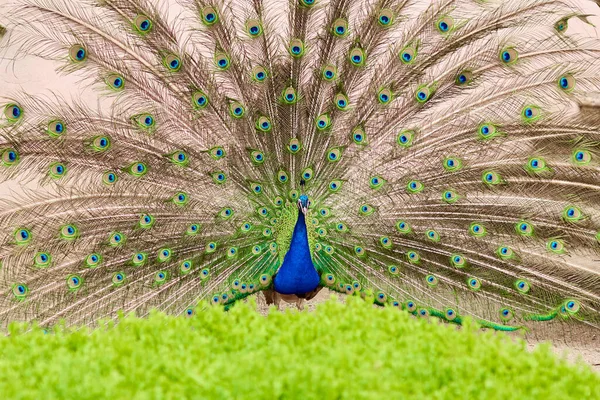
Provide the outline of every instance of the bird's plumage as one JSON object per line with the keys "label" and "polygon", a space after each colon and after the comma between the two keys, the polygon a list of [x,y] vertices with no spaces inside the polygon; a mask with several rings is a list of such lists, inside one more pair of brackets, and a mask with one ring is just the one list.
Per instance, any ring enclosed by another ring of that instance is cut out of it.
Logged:
{"label": "bird's plumage", "polygon": [[228,306],[252,293],[273,288],[273,279],[289,251],[298,217],[298,197],[304,193],[312,201],[306,216],[306,239],[322,288],[374,298],[374,302],[459,323],[466,314],[495,329],[515,330],[531,321],[555,320],[596,326],[600,325],[600,270],[596,261],[600,248],[600,118],[596,107],[584,115],[577,101],[600,90],[600,40],[573,34],[568,22],[588,18],[572,1],[338,0],[181,0],[182,14],[169,15],[169,1],[126,0],[17,0],[4,42],[25,53],[55,59],[64,73],[75,73],[97,89],[109,111],[92,109],[77,100],[32,98],[21,92],[6,98],[0,134],[1,177],[42,185],[2,200],[0,215],[0,320],[36,320],[44,326],[65,318],[71,324],[91,323],[121,310],[145,315],[151,308],[189,315],[200,300]]}

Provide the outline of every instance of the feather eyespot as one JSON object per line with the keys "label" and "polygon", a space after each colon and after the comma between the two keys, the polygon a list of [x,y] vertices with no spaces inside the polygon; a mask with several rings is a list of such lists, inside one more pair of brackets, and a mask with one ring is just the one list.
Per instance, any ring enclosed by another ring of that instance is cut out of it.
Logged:
{"label": "feather eyespot", "polygon": [[66,133],[66,124],[61,120],[53,120],[48,123],[48,126],[46,132],[50,137],[54,138],[58,138],[62,136]]}
{"label": "feather eyespot", "polygon": [[333,81],[337,76],[337,69],[334,65],[330,64],[323,66],[322,72],[322,76],[324,80],[329,81]]}
{"label": "feather eyespot", "polygon": [[339,37],[343,37],[347,35],[348,33],[348,21],[342,18],[339,18],[334,21],[332,28],[332,32],[335,36]]}
{"label": "feather eyespot", "polygon": [[394,14],[392,10],[391,9],[383,8],[379,13],[377,17],[377,20],[380,26],[386,28],[392,25],[394,21]]}
{"label": "feather eyespot", "polygon": [[138,33],[142,34],[143,35],[148,33],[152,30],[153,24],[151,20],[146,16],[144,15],[137,15],[133,21],[134,26]]}
{"label": "feather eyespot", "polygon": [[500,51],[500,61],[506,65],[511,65],[515,63],[518,59],[518,53],[516,49],[512,47],[508,47]]}
{"label": "feather eyespot", "polygon": [[560,76],[558,80],[558,85],[560,89],[566,92],[571,92],[575,87],[576,81],[572,74],[566,74],[561,76]]}
{"label": "feather eyespot", "polygon": [[76,63],[80,63],[86,60],[87,58],[87,53],[86,48],[78,44],[74,44],[76,45],[71,46],[69,50],[69,56],[71,60],[72,61]]}
{"label": "feather eyespot", "polygon": [[219,19],[219,16],[216,9],[213,7],[209,6],[202,8],[201,14],[202,18],[202,22],[207,26],[211,26],[217,23]]}
{"label": "feather eyespot", "polygon": [[125,85],[125,80],[123,76],[118,74],[111,74],[106,77],[105,81],[109,88],[115,91],[120,91],[124,89]]}
{"label": "feather eyespot", "polygon": [[305,47],[303,42],[299,39],[292,39],[289,44],[288,50],[291,56],[295,58],[298,58],[303,56],[305,51]]}
{"label": "feather eyespot", "polygon": [[41,269],[47,268],[51,265],[52,259],[51,255],[49,253],[45,252],[38,252],[34,257],[34,264],[36,268],[40,268]]}
{"label": "feather eyespot", "polygon": [[208,104],[209,102],[208,98],[204,92],[200,91],[197,91],[193,93],[192,98],[192,102],[195,109],[201,109],[205,108]]}
{"label": "feather eyespot", "polygon": [[0,150],[0,161],[3,166],[8,167],[16,165],[19,161],[19,153],[13,148],[9,148],[4,150]]}
{"label": "feather eyespot", "polygon": [[262,25],[261,25],[259,20],[255,19],[249,19],[248,21],[247,19],[245,26],[247,34],[248,33],[251,38],[255,38],[261,35],[262,31]]}
{"label": "feather eyespot", "polygon": [[19,121],[23,116],[23,109],[17,104],[13,103],[5,106],[4,113],[4,114],[7,119],[9,123],[15,123]]}

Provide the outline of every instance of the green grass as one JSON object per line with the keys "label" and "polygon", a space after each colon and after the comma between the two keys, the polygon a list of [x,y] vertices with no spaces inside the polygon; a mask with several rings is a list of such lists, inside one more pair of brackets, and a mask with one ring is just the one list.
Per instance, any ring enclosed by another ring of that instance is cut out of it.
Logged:
{"label": "green grass", "polygon": [[556,358],[547,346],[530,353],[523,341],[516,342],[502,334],[483,332],[468,320],[461,330],[433,321],[416,319],[404,312],[390,308],[374,308],[355,298],[349,298],[345,305],[332,300],[320,305],[315,312],[273,312],[265,319],[249,304],[239,304],[226,313],[216,308],[201,312],[190,318],[175,318],[156,313],[146,319],[124,318],[116,327],[92,331],[56,329],[51,335],[38,330],[21,334],[22,327],[12,327],[12,336],[0,338],[0,391],[2,399],[182,399],[186,398],[211,399],[360,399],[365,398],[406,399],[600,399],[600,377],[584,364],[571,365]]}

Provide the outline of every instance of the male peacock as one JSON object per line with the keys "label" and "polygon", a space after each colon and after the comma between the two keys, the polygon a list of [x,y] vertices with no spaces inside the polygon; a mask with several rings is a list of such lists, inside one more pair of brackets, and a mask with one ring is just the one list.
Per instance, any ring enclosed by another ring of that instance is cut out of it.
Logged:
{"label": "male peacock", "polygon": [[2,177],[24,183],[23,190],[0,204],[1,321],[36,321],[44,327],[65,318],[69,324],[88,324],[121,311],[144,315],[152,308],[189,316],[203,299],[226,308],[249,295],[265,290],[269,301],[310,298],[322,288],[372,299],[376,304],[403,308],[416,315],[434,317],[460,324],[464,315],[471,315],[487,327],[513,331],[533,321],[580,321],[590,327],[600,327],[600,270],[595,260],[600,250],[600,112],[591,100],[579,109],[581,99],[600,91],[600,40],[574,34],[568,22],[590,22],[571,0],[437,0],[430,2],[411,0],[180,0],[181,14],[168,16],[169,1],[129,0],[18,0],[12,7],[3,43],[26,53],[58,60],[63,72],[76,73],[102,90],[108,112],[60,98],[49,100],[13,93],[4,101],[0,143]]}

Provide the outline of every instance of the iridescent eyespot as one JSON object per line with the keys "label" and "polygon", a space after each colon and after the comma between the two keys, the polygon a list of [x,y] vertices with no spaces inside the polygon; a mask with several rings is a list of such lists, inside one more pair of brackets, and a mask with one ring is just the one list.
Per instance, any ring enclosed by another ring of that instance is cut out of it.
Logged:
{"label": "iridescent eyespot", "polygon": [[445,318],[450,321],[454,321],[457,317],[458,316],[457,312],[453,309],[451,308],[447,308],[445,311]]}
{"label": "iridescent eyespot", "polygon": [[325,275],[324,280],[327,286],[332,286],[335,282],[336,280],[334,275],[330,273],[329,273]]}
{"label": "iridescent eyespot", "polygon": [[18,283],[12,286],[12,292],[16,299],[19,300],[24,300],[27,296],[29,292],[29,290],[28,286],[22,283]]}
{"label": "iridescent eyespot", "polygon": [[219,16],[216,9],[215,8],[210,6],[207,6],[202,9],[201,13],[202,21],[206,26],[211,26],[218,22],[219,18]]}
{"label": "iridescent eyespot", "polygon": [[142,214],[140,217],[138,224],[139,227],[145,229],[151,228],[154,224],[155,223],[155,219],[152,215],[148,214]]}
{"label": "iridescent eyespot", "polygon": [[407,222],[401,220],[396,223],[396,228],[400,233],[405,234],[412,232],[412,230],[410,226]]}
{"label": "iridescent eyespot", "polygon": [[426,85],[422,85],[417,88],[417,89],[415,93],[415,97],[418,102],[420,103],[424,103],[428,101],[433,93],[431,89]]}
{"label": "iridescent eyespot", "polygon": [[366,250],[361,246],[355,246],[354,249],[355,254],[360,257],[362,257],[366,255]]}
{"label": "iridescent eyespot", "polygon": [[419,264],[420,262],[420,256],[416,251],[412,250],[411,250],[406,253],[406,254],[408,261],[413,264]]}
{"label": "iridescent eyespot", "polygon": [[119,232],[114,232],[109,235],[109,239],[108,244],[113,247],[121,245],[126,241],[126,236]]}
{"label": "iridescent eyespot", "polygon": [[333,101],[335,106],[340,110],[344,111],[348,109],[349,105],[349,100],[347,96],[345,94],[341,93],[337,93],[334,97]]}
{"label": "iridescent eyespot", "polygon": [[328,186],[329,191],[333,193],[338,192],[342,187],[343,182],[340,180],[334,180],[330,182]]}
{"label": "iridescent eyespot", "polygon": [[485,140],[494,138],[500,135],[500,133],[495,125],[494,125],[490,123],[482,123],[478,128],[478,137]]}
{"label": "iridescent eyespot", "polygon": [[190,224],[186,230],[186,234],[189,235],[197,235],[200,230],[200,224],[196,223],[192,223],[194,224]]}
{"label": "iridescent eyespot", "polygon": [[380,104],[385,105],[389,104],[392,100],[393,99],[393,95],[390,89],[386,88],[381,88],[383,89],[380,89],[377,95],[377,99]]}
{"label": "iridescent eyespot", "polygon": [[339,232],[346,232],[348,231],[348,227],[343,223],[338,223],[336,226],[336,230]]}
{"label": "iridescent eyespot", "polygon": [[79,232],[77,227],[76,226],[71,224],[66,224],[68,225],[63,225],[60,229],[60,233],[61,239],[69,241],[75,240],[78,236]]}
{"label": "iridescent eyespot", "polygon": [[402,147],[407,148],[411,146],[412,146],[415,134],[415,131],[411,130],[403,130],[399,132],[397,139],[397,143]]}
{"label": "iridescent eyespot", "polygon": [[230,66],[230,60],[228,56],[224,53],[220,52],[215,54],[214,59],[215,64],[218,69],[222,71],[226,71]]}
{"label": "iridescent eyespot", "polygon": [[565,248],[564,241],[560,239],[551,239],[547,241],[546,246],[547,250],[553,253],[558,254],[563,254],[566,252]]}
{"label": "iridescent eyespot", "polygon": [[318,116],[316,120],[316,125],[317,129],[321,131],[325,130],[330,127],[331,123],[331,119],[329,115],[330,114],[323,114],[319,116]]}
{"label": "iridescent eyespot", "polygon": [[250,37],[255,38],[262,34],[262,26],[259,20],[257,19],[250,19],[248,20],[247,20],[245,25],[246,31],[249,35]]}
{"label": "iridescent eyespot", "polygon": [[328,152],[327,156],[327,160],[331,162],[338,162],[342,157],[342,148],[340,147],[334,147],[336,148],[331,148]]}
{"label": "iridescent eyespot", "polygon": [[304,43],[299,39],[292,39],[289,44],[288,50],[291,56],[295,58],[301,57],[304,53],[305,49],[304,48]]}
{"label": "iridescent eyespot", "polygon": [[555,30],[560,33],[564,33],[568,28],[568,18],[563,18],[556,22],[554,26]]}
{"label": "iridescent eyespot", "polygon": [[442,193],[442,200],[447,203],[452,204],[457,202],[459,197],[458,196],[453,190],[447,190]]}
{"label": "iridescent eyespot", "polygon": [[513,319],[514,315],[513,311],[511,309],[507,308],[502,308],[499,312],[501,320],[505,322],[507,322]]}
{"label": "iridescent eyespot", "polygon": [[473,73],[468,70],[464,70],[458,74],[455,81],[457,85],[462,86],[467,85],[473,81]]}
{"label": "iridescent eyespot", "polygon": [[218,171],[211,174],[214,183],[218,184],[222,184],[226,182],[227,178],[226,174],[222,171]]}
{"label": "iridescent eyespot", "polygon": [[382,177],[378,176],[374,176],[369,179],[369,184],[372,190],[373,189],[378,189],[382,187],[386,182]]}
{"label": "iridescent eyespot", "polygon": [[419,308],[417,312],[418,316],[422,318],[427,318],[430,316],[430,312],[429,310],[424,308]]}
{"label": "iridescent eyespot", "polygon": [[10,123],[14,123],[20,120],[23,116],[23,112],[22,108],[18,105],[14,103],[5,106],[5,108],[4,112],[5,116]]}
{"label": "iridescent eyespot", "polygon": [[229,106],[229,110],[230,114],[233,118],[238,119],[243,117],[245,113],[245,109],[243,105],[236,101],[232,101]]}
{"label": "iridescent eyespot", "polygon": [[475,237],[481,237],[486,236],[487,232],[485,228],[482,224],[474,222],[470,224],[469,230],[469,234]]}
{"label": "iridescent eyespot", "polygon": [[294,104],[298,101],[297,96],[296,90],[292,87],[291,86],[286,88],[282,91],[282,97],[281,97],[284,103],[288,105]]}
{"label": "iridescent eyespot", "polygon": [[316,4],[316,0],[299,0],[299,3],[301,6],[309,8],[315,5]]}
{"label": "iridescent eyespot", "polygon": [[343,37],[347,35],[348,31],[348,21],[342,18],[337,18],[333,23],[332,28],[332,32],[335,36],[339,37]]}
{"label": "iridescent eyespot", "polygon": [[427,238],[428,239],[434,242],[438,242],[442,239],[440,239],[440,235],[434,230],[427,230],[425,234]]}
{"label": "iridescent eyespot", "polygon": [[330,64],[323,66],[322,72],[322,76],[324,80],[329,81],[333,81],[337,76],[337,69],[334,65]]}
{"label": "iridescent eyespot", "polygon": [[272,128],[272,125],[270,119],[265,116],[260,116],[256,121],[255,125],[256,129],[262,132],[270,132]]}
{"label": "iridescent eyespot", "polygon": [[207,268],[205,268],[200,271],[200,276],[202,280],[204,280],[208,278],[210,273],[209,269]]}
{"label": "iridescent eyespot", "polygon": [[573,151],[571,159],[574,164],[579,165],[588,165],[592,160],[592,155],[590,151],[582,149],[575,149]]}
{"label": "iridescent eyespot", "polygon": [[314,173],[312,168],[310,167],[308,167],[304,169],[301,174],[303,180],[304,179],[306,181],[310,181],[312,178]]}
{"label": "iridescent eyespot", "polygon": [[41,269],[49,267],[52,261],[52,258],[50,254],[46,252],[38,252],[34,257],[34,263],[36,268],[41,268]]}
{"label": "iridescent eyespot", "polygon": [[182,65],[182,63],[181,59],[177,56],[173,54],[171,54],[164,57],[163,62],[167,69],[172,72],[176,72],[180,70]]}
{"label": "iridescent eyespot", "polygon": [[465,259],[462,255],[458,254],[452,254],[450,257],[450,264],[454,267],[459,268],[461,268],[465,267],[466,263]]}
{"label": "iridescent eyespot", "polygon": [[4,150],[0,150],[0,160],[2,165],[8,167],[12,166],[17,164],[19,160],[19,156],[18,152],[14,149],[13,148],[9,148]]}
{"label": "iridescent eyespot", "polygon": [[529,292],[531,288],[529,283],[525,280],[524,279],[520,279],[515,282],[515,287],[520,293],[525,294]]}
{"label": "iridescent eyespot", "polygon": [[24,228],[21,228],[16,230],[14,234],[15,240],[18,245],[25,245],[31,242],[32,238],[32,234],[29,230]]}
{"label": "iridescent eyespot", "polygon": [[499,57],[501,62],[507,65],[510,65],[515,63],[518,59],[518,53],[516,49],[512,47],[508,47],[500,51]]}
{"label": "iridescent eyespot", "polygon": [[77,275],[68,275],[66,281],[67,285],[69,289],[69,290],[73,291],[78,289],[82,286],[83,282],[83,278],[81,276]]}
{"label": "iridescent eyespot", "polygon": [[500,258],[506,260],[515,258],[516,256],[514,252],[510,247],[504,246],[499,246],[496,251],[496,255]]}
{"label": "iridescent eyespot", "polygon": [[268,238],[272,236],[272,230],[269,228],[264,228],[262,232],[262,233],[264,237]]}
{"label": "iridescent eyespot", "polygon": [[128,167],[130,168],[127,168],[127,172],[131,175],[137,178],[144,176],[148,171],[148,168],[146,164],[142,162],[135,162]]}
{"label": "iridescent eyespot", "polygon": [[561,76],[560,76],[558,80],[558,85],[560,89],[566,92],[571,92],[575,87],[576,81],[572,74],[566,74]]}
{"label": "iridescent eyespot", "polygon": [[289,178],[287,172],[280,170],[279,172],[278,170],[277,178],[280,183],[285,183],[287,182]]}
{"label": "iridescent eyespot", "polygon": [[143,252],[138,252],[140,253],[135,253],[132,257],[132,263],[134,267],[139,267],[144,265],[147,261],[147,254]]}
{"label": "iridescent eyespot", "polygon": [[447,34],[453,30],[454,26],[454,21],[452,17],[446,16],[437,21],[436,26],[439,32],[443,34]]}
{"label": "iridescent eyespot", "polygon": [[176,150],[168,156],[169,160],[174,164],[181,167],[184,167],[188,165],[190,160],[188,155],[185,151],[181,150]]}
{"label": "iridescent eyespot", "polygon": [[237,256],[238,252],[238,251],[237,247],[230,247],[227,252],[228,259],[229,258],[231,258]]}
{"label": "iridescent eyespot", "polygon": [[579,207],[570,205],[566,207],[565,207],[562,213],[562,219],[566,222],[574,223],[579,222],[586,218],[586,217],[583,213]]}
{"label": "iridescent eyespot", "polygon": [[109,186],[114,184],[118,181],[118,177],[115,173],[111,171],[106,171],[108,172],[103,173],[102,177],[102,181],[105,185],[109,185]]}
{"label": "iridescent eyespot", "polygon": [[218,146],[211,148],[209,151],[210,156],[214,159],[217,160],[222,159],[226,154],[224,149],[220,146]]}
{"label": "iridescent eyespot", "polygon": [[87,256],[85,260],[85,267],[90,268],[97,268],[102,261],[102,257],[100,254],[96,253],[92,253]]}
{"label": "iridescent eyespot", "polygon": [[101,136],[97,136],[91,139],[89,148],[90,147],[92,151],[99,153],[101,153],[109,150],[111,146],[111,142],[110,137],[106,136],[107,135],[103,135]]}
{"label": "iridescent eyespot", "polygon": [[125,85],[125,81],[124,77],[118,74],[109,74],[105,79],[106,84],[113,90],[116,91],[120,91],[124,89]]}
{"label": "iridescent eyespot", "polygon": [[172,250],[168,248],[162,248],[157,251],[157,261],[161,263],[165,262],[170,260],[172,255]]}
{"label": "iridescent eyespot", "polygon": [[248,222],[247,222],[243,224],[242,225],[240,229],[243,232],[249,232],[252,228],[252,224]]}
{"label": "iridescent eyespot", "polygon": [[525,166],[526,171],[537,174],[540,173],[549,172],[550,168],[547,166],[546,162],[543,158],[539,157],[534,157],[530,158]]}
{"label": "iridescent eyespot", "polygon": [[522,236],[525,236],[530,237],[534,235],[534,226],[529,223],[525,221],[520,221],[515,225],[515,229],[518,234]]}
{"label": "iridescent eyespot", "polygon": [[147,16],[143,15],[137,15],[133,21],[134,26],[137,31],[142,34],[146,34],[152,30],[153,23],[152,22]]}
{"label": "iridescent eyespot", "polygon": [[54,138],[58,138],[66,134],[66,124],[61,120],[53,120],[48,123],[48,126],[46,132],[50,137]]}
{"label": "iridescent eyespot", "polygon": [[250,154],[251,160],[255,165],[259,165],[265,162],[265,157],[264,153],[258,150],[250,150]]}
{"label": "iridescent eyespot", "polygon": [[439,283],[438,278],[433,275],[427,275],[425,279],[427,284],[432,287],[435,287]]}
{"label": "iridescent eyespot", "polygon": [[252,79],[256,82],[263,82],[268,76],[267,70],[264,67],[260,66],[256,66],[252,68]]}
{"label": "iridescent eyespot", "polygon": [[479,279],[472,277],[467,280],[467,283],[470,290],[476,291],[480,290],[481,286],[481,282]]}
{"label": "iridescent eyespot", "polygon": [[497,185],[503,183],[503,182],[499,174],[493,171],[484,171],[482,174],[482,180],[484,184],[489,185]]}
{"label": "iridescent eyespot", "polygon": [[60,162],[57,162],[50,164],[48,174],[52,179],[59,179],[65,176],[67,172],[67,168],[66,165]]}
{"label": "iridescent eyespot", "polygon": [[195,313],[194,309],[190,307],[191,308],[187,308],[184,312],[184,314],[188,317],[192,317]]}
{"label": "iridescent eyespot", "polygon": [[229,207],[225,207],[220,210],[219,215],[222,219],[226,220],[231,218],[232,216],[233,218],[234,213],[233,209]]}
{"label": "iridescent eyespot", "polygon": [[349,55],[349,60],[352,65],[357,67],[361,67],[365,65],[365,58],[366,58],[364,50],[359,47],[355,47],[350,50]]}
{"label": "iridescent eyespot", "polygon": [[269,286],[271,282],[271,276],[266,274],[262,274],[259,278],[259,283],[264,287]]}
{"label": "iridescent eyespot", "polygon": [[406,188],[409,194],[415,194],[420,192],[424,190],[424,186],[421,182],[416,180],[413,180],[408,182]]}
{"label": "iridescent eyespot", "polygon": [[69,56],[72,61],[76,63],[84,62],[87,58],[87,53],[86,49],[82,45],[76,44],[72,46],[71,46],[69,50]]}
{"label": "iridescent eyespot", "polygon": [[416,58],[417,54],[417,50],[411,46],[406,46],[400,51],[399,55],[401,62],[405,64],[409,64],[413,63]]}
{"label": "iridescent eyespot", "polygon": [[387,300],[387,296],[384,292],[380,291],[376,293],[375,298],[377,303],[384,304]]}
{"label": "iridescent eyespot", "polygon": [[263,189],[261,184],[255,183],[251,183],[250,186],[252,190],[255,194],[261,194]]}
{"label": "iridescent eyespot", "polygon": [[252,252],[255,256],[256,255],[260,254],[262,250],[260,246],[259,245],[255,245],[254,247],[253,245]]}
{"label": "iridescent eyespot", "polygon": [[377,20],[381,27],[388,27],[393,24],[394,18],[394,14],[392,10],[388,8],[383,8],[385,9],[381,9],[377,17]]}
{"label": "iridescent eyespot", "polygon": [[178,206],[182,206],[186,205],[189,201],[189,198],[187,194],[183,192],[178,192],[173,196],[171,200],[174,204]]}
{"label": "iridescent eyespot", "polygon": [[368,204],[364,204],[360,206],[359,207],[359,214],[363,216],[367,216],[373,214],[375,211],[374,207]]}
{"label": "iridescent eyespot", "polygon": [[268,210],[266,207],[261,207],[257,209],[257,214],[258,212],[259,216],[265,217],[269,215]]}
{"label": "iridescent eyespot", "polygon": [[296,154],[301,148],[301,143],[299,139],[295,138],[291,139],[287,147],[288,151],[293,154]]}
{"label": "iridescent eyespot", "polygon": [[273,201],[273,202],[276,207],[281,207],[279,206],[283,205],[283,198],[280,196],[276,196]]}
{"label": "iridescent eyespot", "polygon": [[194,108],[197,109],[202,109],[206,107],[209,103],[209,100],[207,96],[204,92],[200,91],[195,91],[192,95],[192,103]]}
{"label": "iridescent eyespot", "polygon": [[355,144],[360,145],[366,145],[367,143],[367,138],[366,133],[363,127],[361,126],[357,126],[352,130],[351,137]]}
{"label": "iridescent eyespot", "polygon": [[577,300],[569,299],[564,302],[564,306],[567,312],[573,314],[577,313],[580,309],[581,308],[581,304]]}
{"label": "iridescent eyespot", "polygon": [[407,311],[413,313],[417,310],[417,306],[415,302],[411,300],[409,300],[405,302],[405,306]]}
{"label": "iridescent eyespot", "polygon": [[523,108],[521,113],[522,119],[525,123],[528,123],[536,121],[542,117],[540,116],[542,116],[540,107],[533,105],[528,105]]}
{"label": "iridescent eyespot", "polygon": [[454,172],[462,168],[462,160],[459,159],[455,157],[446,157],[443,161],[443,166],[446,171],[450,172]]}
{"label": "iridescent eyespot", "polygon": [[385,236],[380,238],[380,243],[383,247],[387,249],[391,249],[393,246],[393,241],[387,236]]}
{"label": "iridescent eyespot", "polygon": [[114,273],[112,277],[112,282],[114,286],[119,287],[117,286],[122,286],[125,282],[125,274],[122,272],[116,272],[118,273]]}

